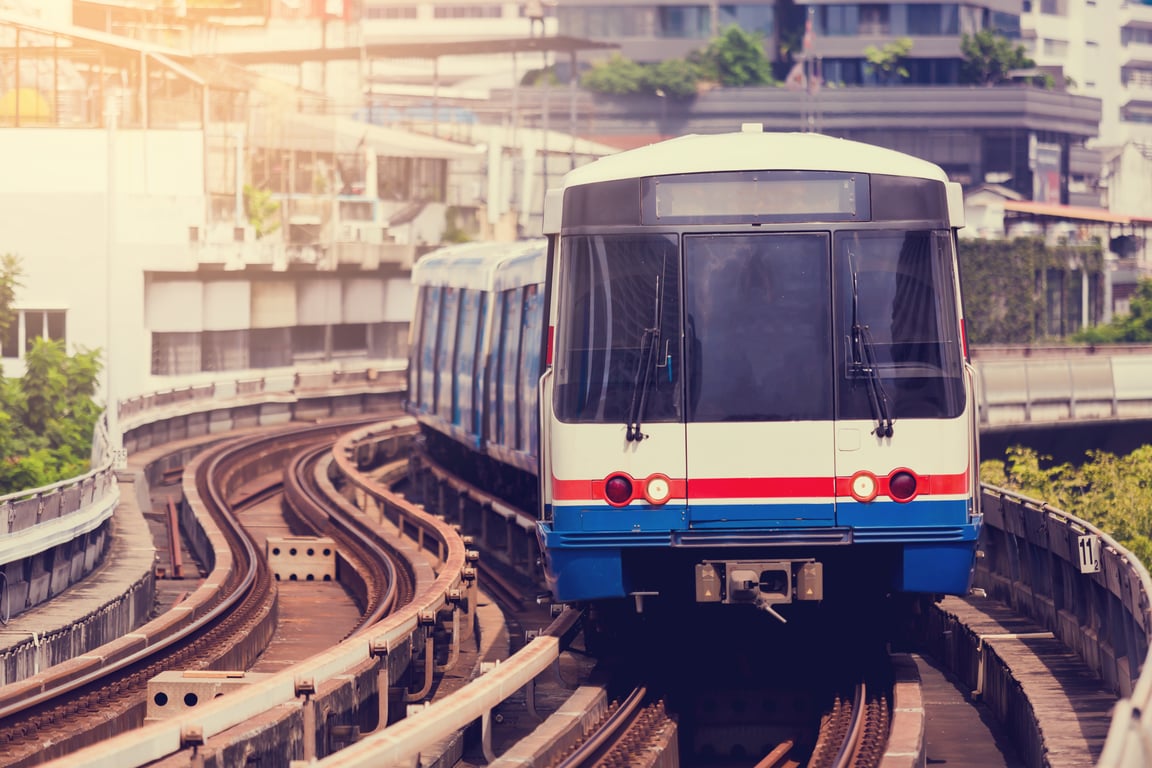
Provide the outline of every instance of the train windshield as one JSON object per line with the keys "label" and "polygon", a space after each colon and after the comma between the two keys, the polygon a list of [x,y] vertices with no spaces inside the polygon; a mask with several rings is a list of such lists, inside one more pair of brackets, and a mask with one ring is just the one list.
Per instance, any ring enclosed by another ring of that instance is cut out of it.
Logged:
{"label": "train windshield", "polygon": [[680,290],[678,241],[675,235],[569,236],[562,241],[562,258],[566,266],[555,370],[555,404],[559,418],[573,422],[613,422],[628,423],[681,421],[680,366]]}
{"label": "train windshield", "polygon": [[555,363],[555,405],[558,417],[567,422],[616,422],[639,428],[640,422],[686,422],[871,420],[882,425],[905,418],[954,418],[964,411],[963,371],[950,232],[940,231],[841,230],[830,232],[780,232],[745,234],[684,234],[646,234],[569,236],[562,239],[563,287]]}
{"label": "train windshield", "polygon": [[828,420],[833,418],[830,290],[828,233],[774,234],[745,235],[689,235],[684,238],[688,420],[694,422]]}
{"label": "train windshield", "polygon": [[[950,233],[939,231],[858,231],[836,233],[834,254],[838,376],[837,419],[876,419],[870,375],[878,381],[893,418],[952,418],[961,415],[964,405],[962,359]],[[867,350],[853,342],[853,325],[867,329]],[[866,352],[872,373],[859,363]]]}

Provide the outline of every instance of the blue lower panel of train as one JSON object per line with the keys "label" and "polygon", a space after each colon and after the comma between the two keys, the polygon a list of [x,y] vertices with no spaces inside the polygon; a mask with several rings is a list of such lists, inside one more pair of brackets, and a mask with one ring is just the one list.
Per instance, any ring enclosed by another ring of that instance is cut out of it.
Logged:
{"label": "blue lower panel of train", "polygon": [[980,524],[896,531],[874,530],[854,532],[848,528],[792,529],[778,531],[670,532],[639,531],[601,532],[556,531],[548,521],[537,525],[549,589],[559,603],[620,598],[639,592],[700,600],[700,567],[717,569],[723,602],[731,602],[726,593],[733,588],[725,573],[751,573],[763,590],[770,581],[781,594],[774,602],[790,602],[803,570],[811,579],[811,568],[816,566],[822,598],[847,598],[894,592],[964,595],[968,592]]}

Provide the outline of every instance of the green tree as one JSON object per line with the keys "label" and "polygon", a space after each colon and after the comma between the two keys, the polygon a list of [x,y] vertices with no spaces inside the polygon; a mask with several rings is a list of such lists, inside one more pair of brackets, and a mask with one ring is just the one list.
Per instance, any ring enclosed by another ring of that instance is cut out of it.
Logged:
{"label": "green tree", "polygon": [[1078,467],[1068,463],[1045,466],[1050,457],[1041,456],[1034,449],[1018,447],[1009,449],[1005,461],[991,460],[981,463],[982,482],[1012,490],[1042,501],[1090,523],[1109,534],[1146,564],[1152,562],[1152,446],[1146,445],[1126,456],[1117,456],[1103,451],[1087,451],[1087,462]]}
{"label": "green tree", "polygon": [[19,258],[10,253],[5,253],[0,259],[0,336],[12,325],[16,316],[13,306],[17,287],[21,287],[22,267]]}
{"label": "green tree", "polygon": [[684,59],[669,59],[649,66],[646,73],[646,87],[651,93],[675,99],[682,99],[691,97],[696,94],[701,75],[697,66]]}
{"label": "green tree", "polygon": [[1012,71],[1029,69],[1035,67],[1035,62],[1028,57],[1023,46],[1016,44],[988,29],[977,31],[974,35],[963,34],[961,40],[961,51],[964,57],[961,67],[961,82],[991,86],[1010,80]]}
{"label": "green tree", "polygon": [[642,64],[617,54],[595,63],[581,78],[581,86],[598,93],[620,96],[643,94],[677,99],[690,98],[696,94],[700,80],[707,80],[729,86],[774,85],[771,63],[764,51],[761,36],[743,31],[737,26],[730,26],[703,49],[694,51],[685,59],[667,59],[655,64]]}
{"label": "green tree", "polygon": [[646,79],[646,69],[643,65],[616,53],[607,59],[594,62],[590,69],[582,75],[581,82],[582,86],[596,92],[611,95],[631,95],[641,93],[648,87]]}
{"label": "green tree", "polygon": [[762,37],[758,34],[746,32],[736,25],[730,25],[704,49],[693,53],[689,58],[698,66],[705,77],[726,86],[736,87],[774,84],[770,61],[765,54]]}
{"label": "green tree", "polygon": [[912,50],[913,42],[909,37],[901,37],[879,48],[869,45],[864,50],[866,60],[865,69],[870,74],[876,73],[880,83],[892,84],[900,80],[907,79],[910,75],[909,70],[904,65],[904,61]]}
{"label": "green tree", "polygon": [[1152,342],[1152,280],[1143,280],[1138,285],[1136,292],[1130,297],[1129,313],[1113,318],[1110,324],[1086,328],[1077,333],[1073,338],[1077,341],[1092,343],[1111,343]]}
{"label": "green tree", "polygon": [[243,194],[246,213],[258,239],[277,231],[281,225],[279,218],[280,207],[278,202],[272,199],[271,191],[246,184],[243,188]]}
{"label": "green tree", "polygon": [[[101,408],[93,401],[101,368],[99,351],[82,350],[71,356],[67,355],[62,342],[39,338],[32,341],[24,353],[25,375],[19,379],[8,379],[0,371],[0,494],[26,490],[80,475],[88,471],[93,433]],[[20,261],[10,254],[0,258],[0,321],[9,325],[15,317],[13,303],[22,272]]]}

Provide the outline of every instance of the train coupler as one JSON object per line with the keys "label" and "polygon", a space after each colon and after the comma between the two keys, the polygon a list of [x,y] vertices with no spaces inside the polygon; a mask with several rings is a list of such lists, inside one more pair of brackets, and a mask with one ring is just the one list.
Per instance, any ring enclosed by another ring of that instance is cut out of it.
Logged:
{"label": "train coupler", "polygon": [[812,559],[768,561],[707,561],[695,565],[696,602],[716,602],[727,604],[748,604],[767,611],[782,622],[786,621],[775,609],[775,605],[786,604],[796,601],[817,601],[823,599],[823,575],[822,564]]}

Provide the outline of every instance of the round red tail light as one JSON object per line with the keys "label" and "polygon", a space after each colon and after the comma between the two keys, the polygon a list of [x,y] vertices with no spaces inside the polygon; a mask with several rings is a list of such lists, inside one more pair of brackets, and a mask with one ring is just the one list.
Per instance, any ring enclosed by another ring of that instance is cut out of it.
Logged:
{"label": "round red tail light", "polygon": [[912,498],[917,492],[917,479],[915,475],[908,471],[904,470],[899,470],[891,475],[888,483],[890,496],[897,501],[906,501]]}
{"label": "round red tail light", "polygon": [[633,493],[633,484],[629,477],[622,475],[613,475],[606,480],[604,488],[605,496],[610,503],[617,505],[622,505],[627,503],[632,499]]}

